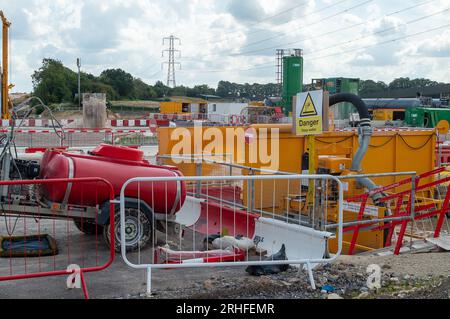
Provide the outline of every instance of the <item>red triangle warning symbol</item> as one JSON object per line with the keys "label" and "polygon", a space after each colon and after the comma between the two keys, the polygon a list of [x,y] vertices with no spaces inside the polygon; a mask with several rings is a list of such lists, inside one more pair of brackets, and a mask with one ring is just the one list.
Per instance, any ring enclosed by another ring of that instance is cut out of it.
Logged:
{"label": "red triangle warning symbol", "polygon": [[317,116],[318,114],[317,110],[315,106],[312,98],[310,94],[308,93],[307,97],[303,106],[300,116],[302,117],[313,116]]}

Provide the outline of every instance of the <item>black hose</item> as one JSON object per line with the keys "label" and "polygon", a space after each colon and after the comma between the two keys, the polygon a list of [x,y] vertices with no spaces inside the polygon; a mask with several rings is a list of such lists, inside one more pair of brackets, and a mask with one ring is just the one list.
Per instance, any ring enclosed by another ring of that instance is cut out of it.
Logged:
{"label": "black hose", "polygon": [[[340,103],[352,103],[356,108],[360,117],[360,145],[353,159],[351,171],[359,172],[361,168],[361,163],[365,155],[370,144],[370,141],[373,131],[372,131],[370,115],[367,106],[363,100],[356,95],[348,93],[341,93],[330,96],[330,107]],[[371,191],[377,188],[377,185],[368,177],[356,179],[359,184]],[[377,194],[373,196],[374,201],[377,202],[383,194]]]}
{"label": "black hose", "polygon": [[354,94],[346,93],[341,93],[330,96],[330,107],[340,103],[349,103],[353,104],[356,108],[359,114],[360,118],[360,126],[371,126],[370,114],[367,106],[363,100],[358,96]]}

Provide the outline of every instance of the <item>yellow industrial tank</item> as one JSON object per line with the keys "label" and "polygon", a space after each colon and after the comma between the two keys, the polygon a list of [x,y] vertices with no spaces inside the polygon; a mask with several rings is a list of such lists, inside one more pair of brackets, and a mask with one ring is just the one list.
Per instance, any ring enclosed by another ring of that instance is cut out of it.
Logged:
{"label": "yellow industrial tank", "polygon": [[[158,133],[159,141],[159,155],[170,155],[178,147],[182,136],[186,145],[193,145],[197,140],[197,149],[186,149],[185,155],[201,152],[216,155],[231,154],[233,162],[246,167],[267,169],[270,164],[258,157],[252,157],[253,150],[264,145],[273,150],[272,146],[276,144],[274,160],[278,161],[275,166],[278,171],[301,174],[304,155],[307,151],[308,144],[306,138],[293,135],[291,125],[256,125],[247,127],[160,128]],[[435,167],[436,130],[409,130],[381,129],[374,131],[369,147],[361,165],[361,174],[391,173],[400,172],[415,172],[419,174],[432,171]],[[349,167],[359,147],[358,132],[354,131],[326,132],[315,137],[316,153],[316,169],[322,168],[335,175],[341,175],[349,172]],[[284,214],[287,207],[295,208],[296,200],[290,200],[285,181],[259,181],[254,184],[253,201],[255,210],[267,210],[276,214]],[[382,248],[384,237],[383,231],[361,231],[355,251]],[[344,197],[348,198],[366,191],[354,181],[345,181]],[[371,178],[375,184],[385,186],[403,180],[406,176],[392,176],[388,177]],[[177,164],[169,161],[168,164],[177,165],[185,175],[196,175],[196,164]],[[202,175],[227,175],[220,171],[220,165],[204,165]],[[329,220],[336,220],[337,209],[331,209],[327,212]],[[249,194],[244,190],[242,200],[246,206],[250,201]],[[300,182],[291,181],[289,186],[292,190],[300,187]],[[351,236],[347,233],[344,237],[344,253]],[[219,137],[214,148],[210,147],[214,134]],[[334,251],[336,240],[330,240],[330,250]],[[356,215],[347,214],[345,219],[354,220]],[[405,186],[392,191],[401,191],[410,186]],[[431,182],[433,177],[428,177],[423,183]],[[242,189],[248,189],[245,181]],[[385,213],[380,209],[380,218]],[[251,130],[251,138],[246,134]],[[244,169],[240,174],[247,174]],[[226,136],[234,136],[227,140]]]}

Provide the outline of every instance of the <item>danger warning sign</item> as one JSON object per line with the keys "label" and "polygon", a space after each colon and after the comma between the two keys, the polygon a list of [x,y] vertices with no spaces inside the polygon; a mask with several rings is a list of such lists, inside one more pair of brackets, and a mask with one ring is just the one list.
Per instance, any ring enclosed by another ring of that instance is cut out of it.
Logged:
{"label": "danger warning sign", "polygon": [[298,94],[296,107],[295,118],[296,133],[301,136],[321,134],[323,130],[323,120],[322,116],[323,98],[323,91],[321,90],[319,91],[312,91]]}
{"label": "danger warning sign", "polygon": [[302,117],[313,116],[317,116],[318,114],[317,110],[312,99],[310,94],[308,93],[307,97],[302,109],[301,114]]}

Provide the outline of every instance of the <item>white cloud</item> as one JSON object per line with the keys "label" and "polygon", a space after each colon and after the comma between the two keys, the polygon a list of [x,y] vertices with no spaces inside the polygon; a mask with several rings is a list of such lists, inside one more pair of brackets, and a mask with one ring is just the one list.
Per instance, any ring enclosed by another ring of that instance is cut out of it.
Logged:
{"label": "white cloud", "polygon": [[[206,83],[215,87],[219,80],[266,83],[276,81],[275,68],[270,66],[271,61],[275,66],[275,48],[295,47],[305,49],[305,83],[312,78],[327,76],[344,76],[387,81],[399,76],[422,77],[448,82],[450,45],[449,28],[381,45],[375,44],[448,24],[448,13],[413,23],[406,22],[449,8],[450,0],[441,0],[399,14],[385,15],[424,2],[423,0],[404,1],[400,0],[377,0],[356,9],[350,9],[365,0],[349,0],[341,2],[333,0],[129,0],[0,0],[0,6],[13,24],[11,30],[11,75],[17,91],[31,91],[31,74],[38,69],[43,58],[50,57],[59,59],[74,70],[76,57],[81,57],[84,71],[99,74],[103,69],[119,67],[149,82],[165,79],[165,71],[159,72],[161,65],[162,38],[173,34],[181,39],[183,70],[177,73],[177,83],[187,85]],[[238,52],[255,51],[247,55],[233,55]],[[326,10],[320,9],[335,4]],[[355,28],[350,26],[365,23]],[[332,32],[346,27],[343,31]]]}
{"label": "white cloud", "polygon": [[265,12],[263,8],[258,0],[248,0],[244,1],[238,0],[231,0],[228,6],[229,13],[238,20],[254,22],[260,20],[265,16]]}
{"label": "white cloud", "polygon": [[447,31],[430,38],[423,41],[417,42],[415,44],[412,48],[412,52],[411,53],[416,55],[419,57],[445,58],[450,57],[450,31]]}

